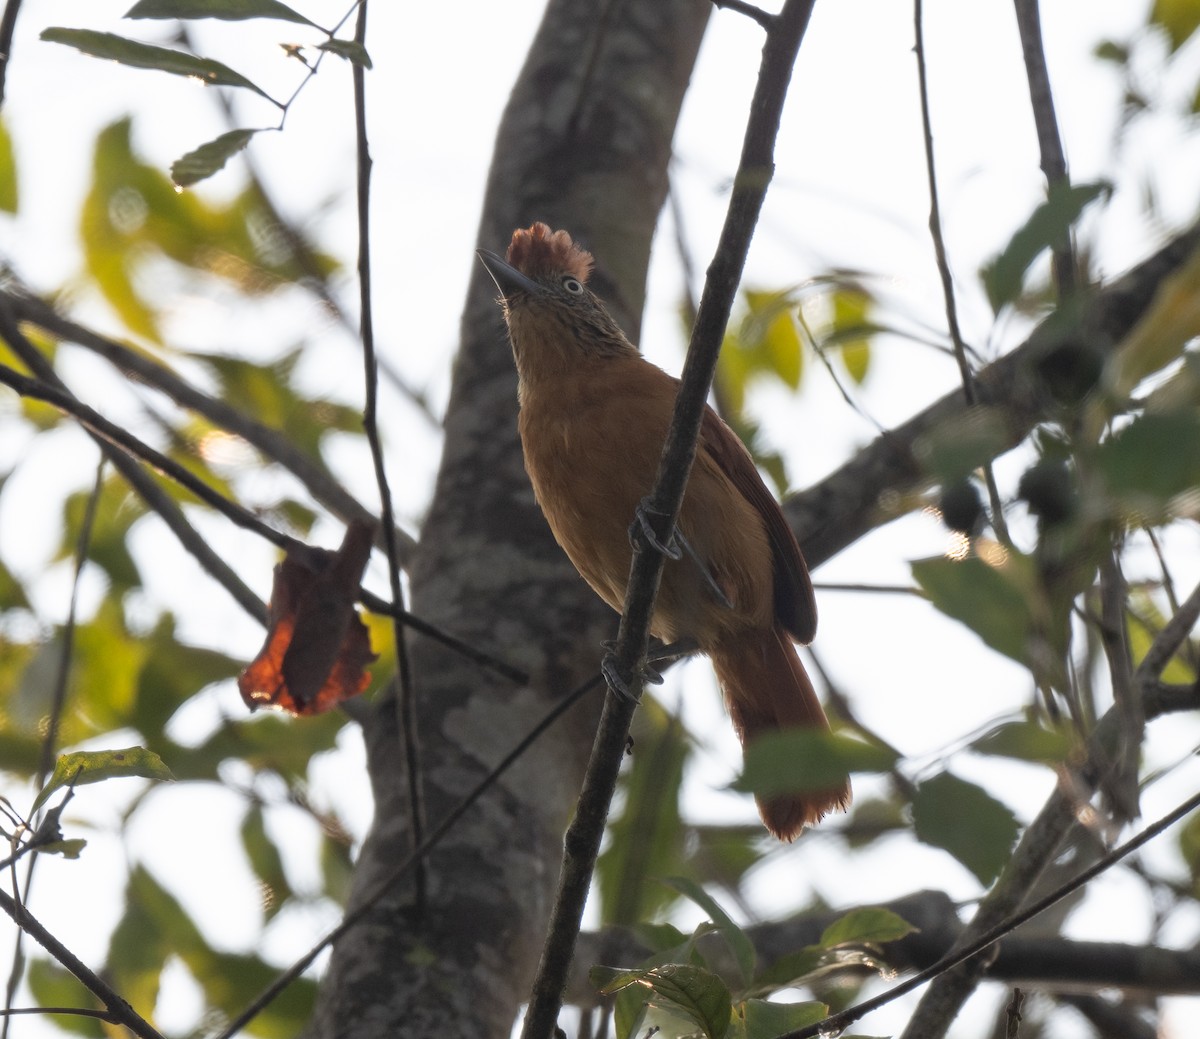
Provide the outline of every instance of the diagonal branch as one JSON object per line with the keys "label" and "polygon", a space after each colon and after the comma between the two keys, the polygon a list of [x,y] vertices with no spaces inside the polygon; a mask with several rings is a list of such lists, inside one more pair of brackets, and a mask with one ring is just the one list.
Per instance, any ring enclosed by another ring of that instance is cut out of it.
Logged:
{"label": "diagonal branch", "polygon": [[[647,511],[659,542],[666,545],[675,526],[721,344],[752,236],[774,169],[774,147],[791,74],[813,5],[813,0],[789,0],[770,24],[728,211],[700,303],[673,416]],[[554,1034],[594,867],[641,686],[639,670],[646,654],[649,627],[664,561],[659,551],[635,551],[615,648],[616,667],[632,695],[609,688],[575,816],[566,834],[559,886],[523,1027],[522,1039],[549,1039]]]}
{"label": "diagonal branch", "polygon": [[[299,449],[283,432],[262,423],[217,397],[204,393],[162,364],[61,315],[42,299],[0,288],[0,300],[18,320],[27,322],[58,338],[74,343],[104,358],[124,374],[162,393],[178,406],[188,409],[241,438],[296,477],[315,500],[344,522],[355,520],[374,523],[376,518],[342,486],[321,464]],[[406,563],[415,545],[413,537],[398,529],[396,535],[401,558]],[[377,537],[382,548],[382,531]]]}
{"label": "diagonal branch", "polygon": [[103,1003],[114,1021],[123,1025],[141,1039],[164,1039],[144,1018],[135,1012],[125,999],[89,968],[49,931],[22,905],[0,889],[0,909],[7,913],[20,928],[31,936]]}
{"label": "diagonal branch", "polygon": [[1054,416],[1055,408],[1038,367],[1050,351],[1073,343],[1108,355],[1148,310],[1161,283],[1189,260],[1200,246],[1200,225],[1195,225],[1167,242],[1159,250],[1110,285],[1097,291],[1082,307],[1078,324],[1065,330],[1051,317],[1038,326],[1022,344],[975,374],[976,410],[966,400],[962,389],[949,393],[895,429],[880,436],[843,466],[785,503],[785,511],[811,568],[815,568],[869,532],[918,507],[916,496],[937,483],[939,478],[922,460],[923,447],[941,431],[961,427],[973,417],[989,419],[998,436],[987,442],[964,439],[959,446],[965,452],[975,450],[975,457],[963,461],[971,467],[982,465],[1022,442],[1037,424]]}

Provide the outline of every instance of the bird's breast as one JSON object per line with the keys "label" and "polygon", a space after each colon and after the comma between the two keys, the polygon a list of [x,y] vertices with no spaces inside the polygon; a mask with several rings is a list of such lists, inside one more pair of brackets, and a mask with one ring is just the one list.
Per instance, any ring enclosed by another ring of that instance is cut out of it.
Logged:
{"label": "bird's breast", "polygon": [[[652,490],[674,405],[675,383],[663,375],[664,384],[635,379],[633,387],[603,370],[560,386],[523,385],[519,425],[526,466],[538,502],[556,539],[589,585],[615,610],[622,610],[632,557],[628,531],[639,504]],[[705,645],[746,624],[757,626],[771,613],[771,555],[761,517],[718,468],[701,451],[689,481],[679,524],[698,558],[666,563],[652,626],[653,633],[667,641],[690,636]],[[700,570],[701,562],[733,606],[721,605]]]}

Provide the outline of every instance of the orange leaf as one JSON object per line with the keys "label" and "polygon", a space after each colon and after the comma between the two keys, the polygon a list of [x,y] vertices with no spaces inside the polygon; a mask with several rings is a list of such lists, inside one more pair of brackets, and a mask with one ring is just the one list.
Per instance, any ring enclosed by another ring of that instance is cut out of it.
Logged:
{"label": "orange leaf", "polygon": [[248,707],[272,706],[296,715],[319,714],[364,691],[371,679],[364,667],[377,657],[371,650],[368,632],[354,608],[360,581],[371,551],[373,526],[356,521],[348,527],[342,546],[337,552],[303,546],[289,551],[275,571],[266,642],[257,657],[239,676],[238,687]]}

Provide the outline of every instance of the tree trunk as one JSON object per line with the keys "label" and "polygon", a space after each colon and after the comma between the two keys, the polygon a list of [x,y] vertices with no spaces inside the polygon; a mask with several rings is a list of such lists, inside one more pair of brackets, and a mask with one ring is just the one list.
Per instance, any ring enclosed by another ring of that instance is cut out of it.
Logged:
{"label": "tree trunk", "polygon": [[[480,266],[469,288],[434,497],[410,573],[415,613],[529,671],[530,686],[518,689],[426,639],[410,636],[426,819],[435,826],[566,692],[597,671],[601,641],[616,632],[616,617],[587,589],[551,538],[524,474],[516,430],[516,378],[493,288]],[[507,1036],[530,983],[557,876],[561,836],[575,798],[601,700],[599,690],[572,709],[464,817],[428,860],[427,903],[417,908],[411,882],[398,887],[336,945],[322,987],[311,1036],[481,1036]],[[538,220],[567,229],[597,254],[594,284],[632,337],[637,337],[651,239],[665,195],[672,135],[710,7],[696,0],[594,4],[588,0],[552,0],[501,123],[483,210],[479,245],[502,252],[513,229]],[[407,797],[393,701],[380,702],[365,733],[377,813],[356,870],[350,906],[374,889],[410,849]]]}

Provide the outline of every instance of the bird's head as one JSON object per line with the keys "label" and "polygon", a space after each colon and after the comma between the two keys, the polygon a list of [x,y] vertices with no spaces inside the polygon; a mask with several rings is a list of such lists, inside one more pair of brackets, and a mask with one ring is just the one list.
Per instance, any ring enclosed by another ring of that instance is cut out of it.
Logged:
{"label": "bird's head", "polygon": [[563,363],[570,364],[586,357],[636,352],[599,299],[586,285],[593,267],[593,257],[563,230],[552,231],[548,225],[539,222],[514,232],[505,257],[483,249],[477,254],[500,291],[500,299],[522,380],[533,374],[534,366],[556,368]]}

